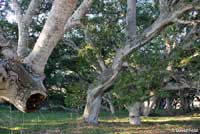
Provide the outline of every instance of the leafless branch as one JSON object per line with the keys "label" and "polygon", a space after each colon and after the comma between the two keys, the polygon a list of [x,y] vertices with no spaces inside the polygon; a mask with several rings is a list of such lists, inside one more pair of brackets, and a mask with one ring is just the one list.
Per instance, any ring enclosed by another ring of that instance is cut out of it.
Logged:
{"label": "leafless branch", "polygon": [[102,95],[102,99],[108,103],[110,108],[111,113],[114,114],[115,112],[115,110],[112,102],[112,98],[110,93],[105,94],[103,97]]}

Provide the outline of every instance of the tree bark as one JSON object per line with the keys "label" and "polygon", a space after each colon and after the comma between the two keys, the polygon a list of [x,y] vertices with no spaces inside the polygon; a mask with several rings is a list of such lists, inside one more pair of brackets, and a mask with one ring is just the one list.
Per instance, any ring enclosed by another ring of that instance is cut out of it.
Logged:
{"label": "tree bark", "polygon": [[[13,104],[19,109],[24,112],[29,111],[35,110],[36,108],[46,96],[46,90],[43,85],[42,82],[44,78],[44,74],[43,74],[45,66],[50,55],[60,39],[64,34],[66,30],[68,30],[77,24],[81,19],[92,4],[92,0],[84,0],[80,5],[75,12],[74,10],[76,6],[76,0],[54,0],[52,6],[50,13],[38,39],[31,53],[27,57],[28,51],[28,45],[29,29],[32,22],[33,18],[39,10],[42,0],[31,0],[27,10],[24,14],[21,7],[17,0],[12,0],[18,26],[19,36],[17,45],[9,46],[11,43],[3,36],[3,32],[0,27],[0,53],[2,57],[9,61],[3,61],[0,64],[2,67],[0,70],[0,74],[3,73],[0,83],[0,100],[4,100],[8,101]],[[13,47],[13,46],[17,46],[17,49]],[[13,81],[13,73],[15,77]],[[75,13],[72,15],[73,12]]]}
{"label": "tree bark", "polygon": [[64,30],[65,24],[73,12],[76,5],[76,0],[54,0],[51,11],[50,10],[49,16],[39,37],[32,51],[29,55],[29,56],[25,58],[24,63],[29,64],[36,73],[43,75],[44,68],[50,55],[57,44],[57,43],[64,34],[65,31]]}
{"label": "tree bark", "polygon": [[87,101],[84,111],[83,117],[85,121],[86,122],[92,124],[97,124],[98,122],[98,117],[100,110],[101,103],[102,99],[101,95],[100,95],[96,97],[95,97],[90,93],[88,93],[87,97]]}
{"label": "tree bark", "polygon": [[0,66],[0,100],[8,101],[16,107],[23,112],[26,112],[35,111],[41,103],[46,97],[46,90],[43,85],[41,79],[33,76],[28,70],[25,66],[25,65],[15,60],[7,60],[5,61],[1,61]]}
{"label": "tree bark", "polygon": [[150,100],[145,101],[143,104],[144,108],[143,106],[143,111],[142,112],[144,116],[149,116],[149,115],[151,112],[153,108],[156,104],[156,100],[157,100],[156,96],[153,96],[148,99]]}
{"label": "tree bark", "polygon": [[43,85],[42,81],[43,80],[38,77],[34,76],[34,72],[33,74],[30,69],[24,64],[19,61],[15,60],[17,59],[16,48],[16,44],[11,41],[8,41],[3,33],[2,29],[0,29],[0,54],[4,56],[2,58],[5,60],[0,60],[0,101],[7,101],[12,104],[22,112],[26,112],[35,111],[42,102],[46,97],[46,90]]}
{"label": "tree bark", "polygon": [[31,1],[27,10],[25,14],[26,15],[22,15],[22,11],[20,6],[17,0],[12,0],[13,6],[13,8],[15,12],[18,25],[18,36],[19,34],[18,40],[18,44],[17,53],[18,57],[23,58],[28,55],[28,51],[29,33],[28,31],[32,21],[33,21],[32,17],[33,18],[38,11],[39,13],[39,8],[41,4],[42,0],[31,0]]}
{"label": "tree bark", "polygon": [[141,116],[141,104],[142,106],[141,102],[135,102],[133,105],[129,106],[128,110],[129,112],[129,123],[132,125],[140,125],[141,123],[140,114]]}
{"label": "tree bark", "polygon": [[116,79],[122,68],[122,66],[119,66],[119,67],[115,69],[109,68],[105,69],[97,78],[93,83],[89,86],[87,94],[87,101],[84,112],[83,117],[85,121],[85,122],[89,123],[94,124],[98,123],[98,117],[100,109],[101,104],[102,96],[113,84]]}

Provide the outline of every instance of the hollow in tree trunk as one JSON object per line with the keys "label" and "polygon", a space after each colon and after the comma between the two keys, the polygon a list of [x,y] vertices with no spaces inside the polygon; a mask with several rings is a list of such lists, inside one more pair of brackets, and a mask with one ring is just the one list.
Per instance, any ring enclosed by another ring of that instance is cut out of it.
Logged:
{"label": "hollow in tree trunk", "polygon": [[20,111],[24,112],[28,112],[35,111],[42,102],[46,97],[46,90],[43,85],[42,80],[38,77],[32,75],[28,70],[25,64],[22,64],[22,63],[15,60],[7,60],[5,61],[1,61],[0,66],[0,100],[7,101],[17,107]]}

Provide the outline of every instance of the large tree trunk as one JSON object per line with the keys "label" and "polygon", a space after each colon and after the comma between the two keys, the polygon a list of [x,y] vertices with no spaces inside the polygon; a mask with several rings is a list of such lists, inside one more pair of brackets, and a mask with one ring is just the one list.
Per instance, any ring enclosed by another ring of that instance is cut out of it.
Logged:
{"label": "large tree trunk", "polygon": [[[91,5],[92,0],[84,0],[75,12],[74,9],[76,6],[76,0],[54,0],[52,6],[52,7],[45,24],[35,45],[33,49],[28,56],[29,51],[28,48],[29,29],[33,19],[39,10],[42,0],[31,0],[29,5],[27,9],[23,12],[19,2],[16,0],[12,0],[12,6],[15,13],[18,26],[19,35],[18,40],[18,44],[13,46],[18,46],[17,49],[10,48],[13,43],[10,43],[10,39],[6,39],[3,31],[0,27],[0,56],[4,55],[4,58],[9,60],[0,61],[0,101],[7,101],[13,104],[20,110],[24,112],[34,111],[41,103],[46,97],[46,90],[44,87],[42,82],[44,77],[43,74],[45,66],[50,55],[60,39],[64,35],[65,31],[80,23],[79,22]],[[13,59],[15,59],[21,60],[19,61]]]}
{"label": "large tree trunk", "polygon": [[148,99],[150,100],[146,100],[143,104],[143,109],[142,114],[145,116],[149,116],[149,115],[156,104],[157,97],[155,96],[153,96]]}
{"label": "large tree trunk", "polygon": [[84,112],[83,116],[85,121],[85,122],[93,124],[97,124],[98,122],[98,117],[100,110],[100,109],[102,98],[100,95],[96,97],[95,98],[92,94],[88,93],[87,97],[87,101]]}
{"label": "large tree trunk", "polygon": [[110,88],[116,79],[122,68],[122,64],[121,66],[120,63],[118,67],[114,69],[110,68],[105,69],[97,78],[89,87],[87,94],[87,101],[84,112],[83,117],[85,121],[85,122],[93,124],[97,124],[98,122],[98,117],[100,109],[102,99],[102,95]]}
{"label": "large tree trunk", "polygon": [[128,110],[129,112],[129,123],[132,125],[140,125],[141,123],[140,114],[141,116],[141,104],[142,106],[141,102],[135,102],[133,105],[129,106]]}
{"label": "large tree trunk", "polygon": [[9,60],[5,61],[0,62],[0,100],[7,101],[9,102],[15,106],[20,110],[23,112],[28,112],[36,110],[41,103],[46,97],[46,90],[43,85],[41,79],[36,77],[31,74],[24,64],[14,60]]}
{"label": "large tree trunk", "polygon": [[7,101],[12,104],[20,110],[24,112],[28,112],[36,110],[38,107],[46,97],[46,90],[43,85],[42,80],[40,77],[35,76],[33,72],[24,64],[19,61],[15,60],[17,59],[16,48],[16,44],[10,41],[10,42],[6,39],[3,33],[2,29],[0,29],[0,53],[2,57],[5,60],[0,60],[0,101]]}
{"label": "large tree trunk", "polygon": [[190,104],[188,98],[189,98],[186,94],[185,96],[186,93],[185,92],[181,92],[180,94],[181,106],[181,110],[185,113],[190,112]]}

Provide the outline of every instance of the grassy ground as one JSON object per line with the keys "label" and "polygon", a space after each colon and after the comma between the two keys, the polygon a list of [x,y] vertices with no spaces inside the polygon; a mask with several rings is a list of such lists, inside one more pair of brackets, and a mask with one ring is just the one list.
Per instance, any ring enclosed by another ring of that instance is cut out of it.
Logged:
{"label": "grassy ground", "polygon": [[0,134],[47,134],[106,134],[152,134],[168,134],[182,131],[193,132],[200,132],[200,115],[198,114],[187,116],[165,117],[142,117],[143,124],[140,126],[133,126],[129,125],[127,117],[128,113],[117,113],[116,116],[111,116],[108,114],[102,114],[100,117],[100,121],[99,125],[94,126],[87,124],[83,123],[79,115],[75,113],[55,112],[47,112],[25,113],[26,114],[16,111],[12,111],[5,108],[0,108]]}

